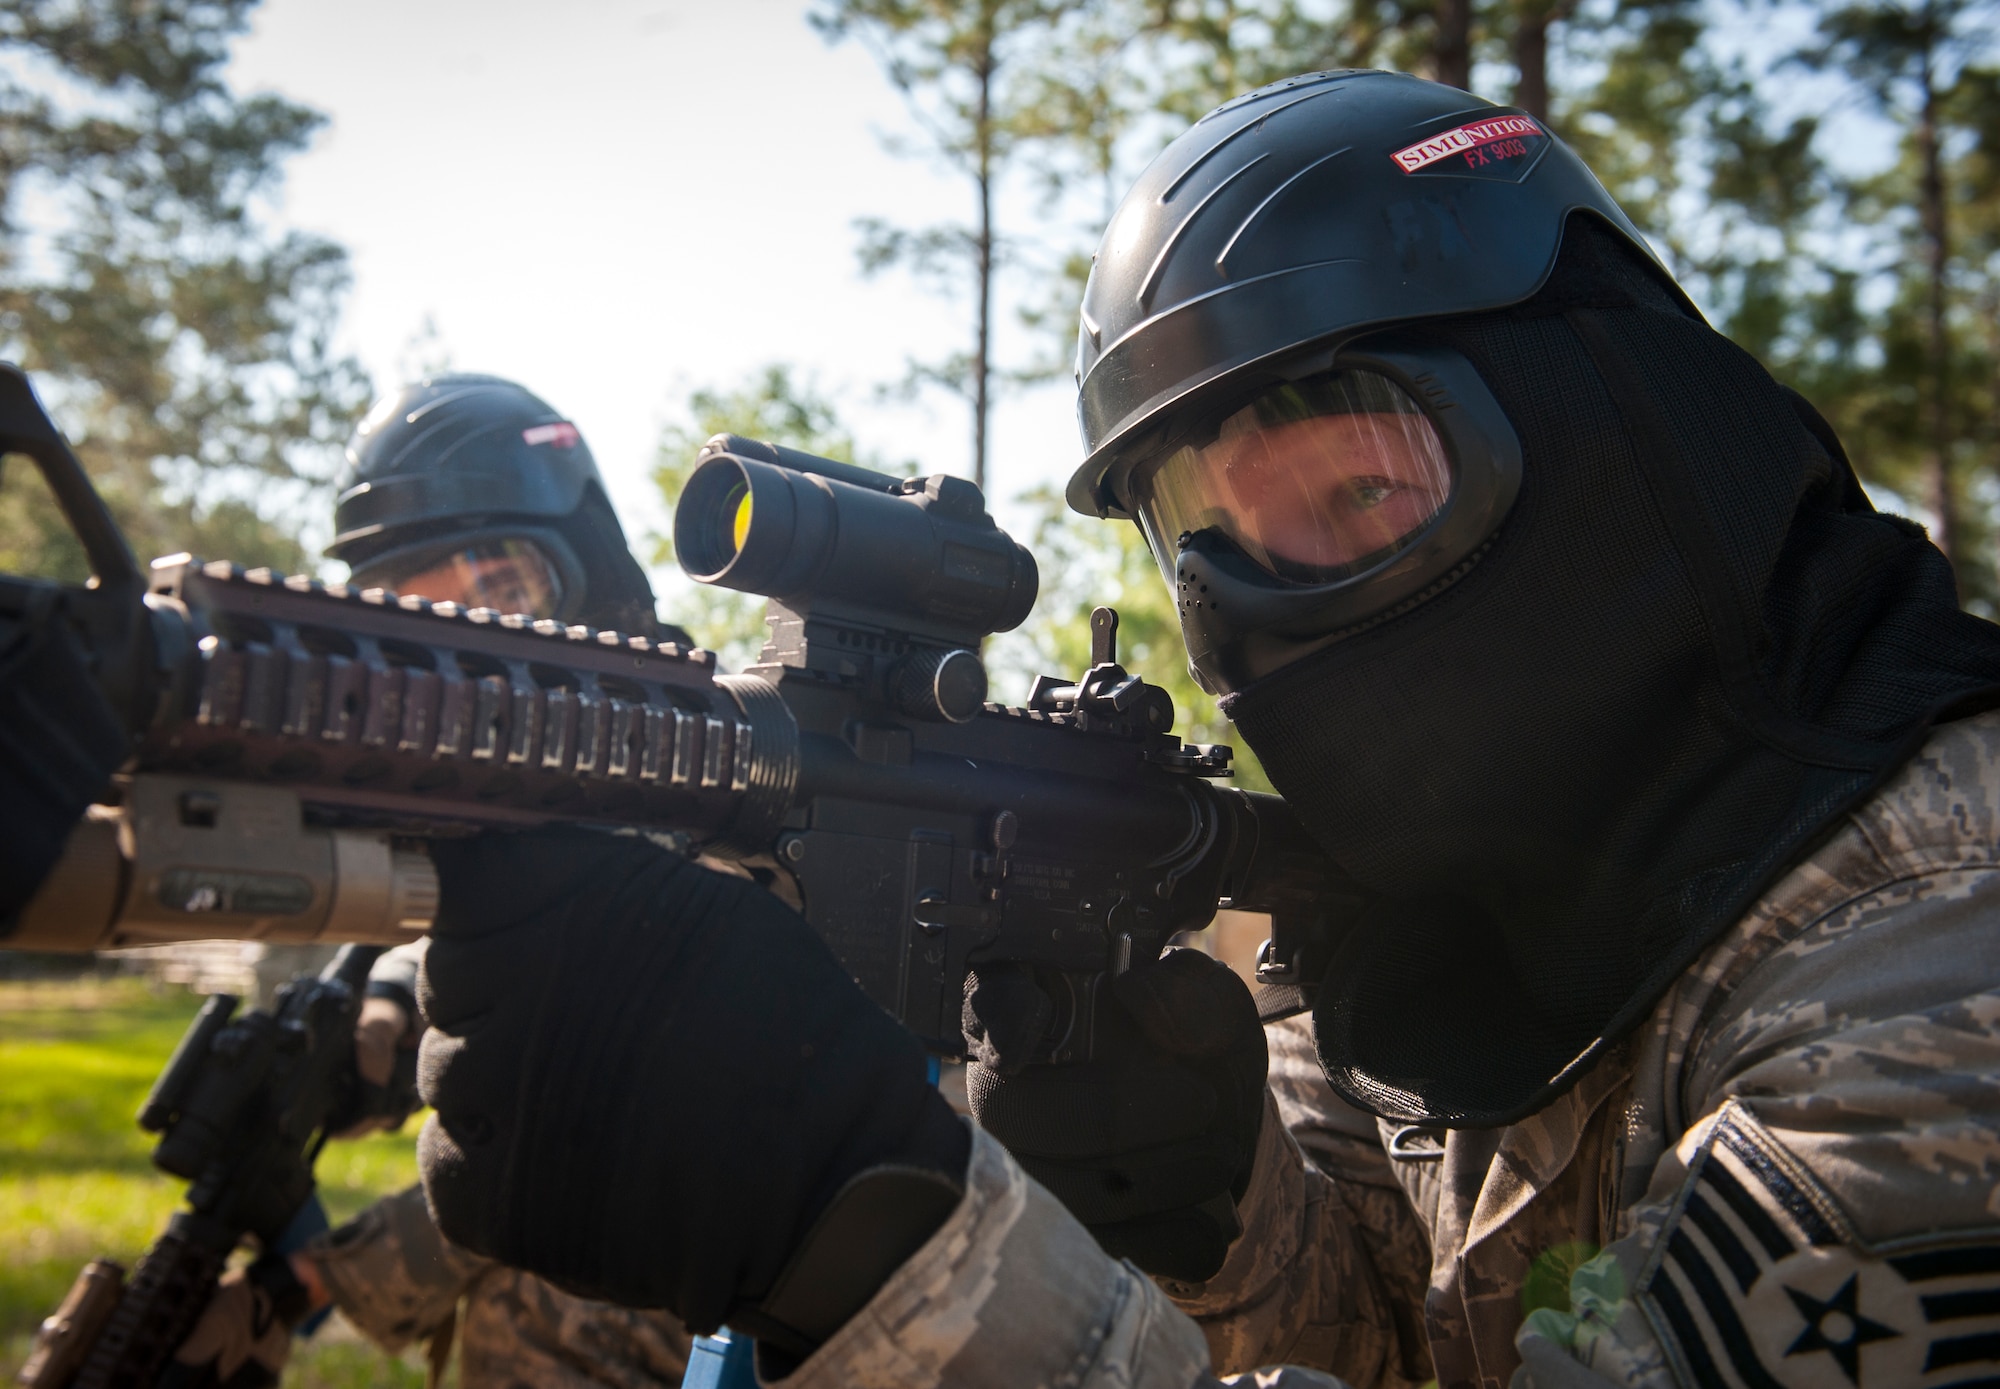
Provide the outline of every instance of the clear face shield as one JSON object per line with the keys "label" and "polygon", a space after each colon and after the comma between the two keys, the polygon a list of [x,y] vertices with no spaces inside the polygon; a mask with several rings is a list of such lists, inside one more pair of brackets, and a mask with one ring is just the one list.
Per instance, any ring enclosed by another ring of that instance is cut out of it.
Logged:
{"label": "clear face shield", "polygon": [[1175,587],[1181,536],[1217,531],[1273,579],[1295,584],[1326,586],[1378,568],[1419,536],[1449,501],[1456,480],[1452,462],[1437,429],[1409,393],[1387,377],[1364,370],[1342,370],[1273,386],[1220,418],[1214,428],[1155,463],[1132,470],[1128,501],[1171,588]]}
{"label": "clear face shield", "polygon": [[395,555],[356,571],[356,586],[389,588],[402,595],[548,619],[561,613],[567,588],[562,567],[536,540],[519,537],[483,538],[446,551],[429,550],[397,564]]}
{"label": "clear face shield", "polygon": [[1455,350],[1383,336],[1330,352],[1327,367],[1290,381],[1272,380],[1197,417],[1176,446],[1123,466],[1112,482],[1121,507],[1137,519],[1173,595],[1196,680],[1213,693],[1235,692],[1410,601],[1424,601],[1456,581],[1494,534],[1520,487],[1521,455],[1511,424],[1472,364]]}

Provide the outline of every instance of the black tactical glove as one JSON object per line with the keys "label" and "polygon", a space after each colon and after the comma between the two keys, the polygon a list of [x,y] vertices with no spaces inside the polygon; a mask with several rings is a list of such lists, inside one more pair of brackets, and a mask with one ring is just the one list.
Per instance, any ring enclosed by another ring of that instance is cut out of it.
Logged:
{"label": "black tactical glove", "polygon": [[0,615],[0,938],[4,938],[14,914],[27,904],[59,858],[87,805],[106,785],[129,749],[129,737],[91,677],[90,666],[59,599],[48,593],[30,602],[25,622]]}
{"label": "black tactical glove", "polygon": [[[929,1083],[920,1044],[862,992],[802,918],[752,882],[711,872],[642,838],[574,828],[438,843],[441,903],[418,994],[431,1028],[421,1048],[420,1091],[436,1111],[418,1143],[424,1185],[441,1230],[454,1242],[592,1297],[672,1310],[699,1333],[724,1322],[801,1353],[836,1328],[940,1225],[961,1194],[971,1135]],[[881,1200],[882,1177],[853,1178],[882,1167],[901,1169],[896,1200]],[[779,1286],[789,1262],[805,1269]]]}
{"label": "black tactical glove", "polygon": [[963,1025],[973,1056],[966,1081],[973,1115],[1117,1257],[1127,1258],[1147,1272],[1186,1282],[1200,1282],[1216,1273],[1241,1228],[1234,1206],[1249,1181],[1261,1125],[1267,1061],[1265,1038],[1249,990],[1228,967],[1195,950],[1175,949],[1112,980],[1100,996],[1093,1060],[1060,1066],[1025,1064],[1053,1017],[1053,1004],[1023,967],[983,965],[968,983]]}

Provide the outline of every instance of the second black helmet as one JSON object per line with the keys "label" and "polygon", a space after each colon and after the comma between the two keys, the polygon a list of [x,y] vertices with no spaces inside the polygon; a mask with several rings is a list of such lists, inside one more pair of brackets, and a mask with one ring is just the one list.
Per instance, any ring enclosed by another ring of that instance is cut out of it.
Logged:
{"label": "second black helmet", "polygon": [[335,513],[335,539],[326,553],[349,564],[358,583],[398,588],[446,563],[491,567],[507,576],[491,606],[514,606],[566,621],[654,636],[658,627],[651,587],[629,550],[591,453],[578,428],[531,391],[500,377],[454,372],[406,385],[375,404],[351,440]]}

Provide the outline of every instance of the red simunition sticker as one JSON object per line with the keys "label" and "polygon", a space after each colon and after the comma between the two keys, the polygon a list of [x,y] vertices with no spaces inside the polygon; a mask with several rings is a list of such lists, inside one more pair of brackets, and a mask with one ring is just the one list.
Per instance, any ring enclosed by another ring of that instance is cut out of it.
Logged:
{"label": "red simunition sticker", "polygon": [[[1432,137],[1395,152],[1390,156],[1405,173],[1414,173],[1448,157],[1464,154],[1471,160],[1479,158],[1472,153],[1511,141],[1517,143],[1527,138],[1544,136],[1546,132],[1530,117],[1509,115],[1465,125]],[[1517,155],[1525,150],[1512,150]]]}
{"label": "red simunition sticker", "polygon": [[522,433],[523,442],[529,445],[553,444],[561,448],[573,448],[580,442],[580,435],[576,427],[568,422],[558,422],[528,428]]}

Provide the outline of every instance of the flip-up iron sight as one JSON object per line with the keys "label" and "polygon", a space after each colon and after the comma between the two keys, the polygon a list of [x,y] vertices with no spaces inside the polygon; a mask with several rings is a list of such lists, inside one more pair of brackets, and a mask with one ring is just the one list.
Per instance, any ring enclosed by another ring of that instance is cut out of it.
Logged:
{"label": "flip-up iron sight", "polygon": [[965,723],[986,701],[988,679],[975,651],[987,636],[1019,626],[1033,607],[1039,582],[1034,556],[995,524],[976,485],[955,476],[902,478],[725,433],[706,444],[676,508],[675,545],[682,566],[694,579],[768,597],[772,633],[764,665],[854,673],[857,655],[895,648],[895,661],[878,662],[883,703],[914,717]]}

